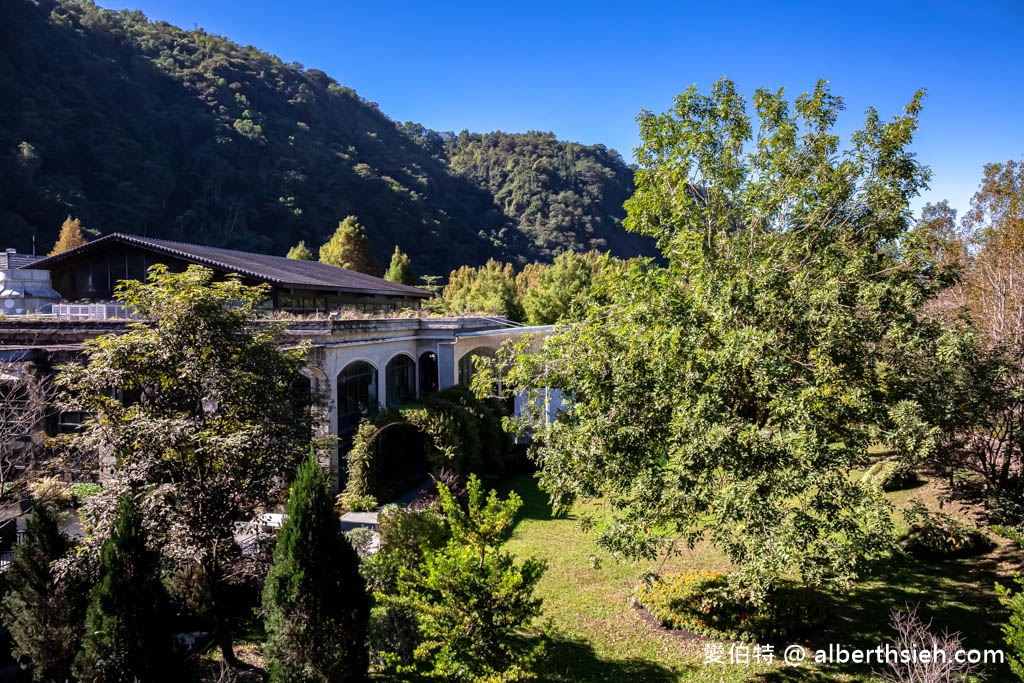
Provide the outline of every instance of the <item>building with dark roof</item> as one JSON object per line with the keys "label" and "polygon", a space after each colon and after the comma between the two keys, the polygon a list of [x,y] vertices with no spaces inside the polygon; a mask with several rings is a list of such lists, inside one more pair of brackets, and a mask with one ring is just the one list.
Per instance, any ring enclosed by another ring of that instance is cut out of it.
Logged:
{"label": "building with dark roof", "polygon": [[20,254],[12,247],[0,252],[0,270],[10,270],[27,267],[43,258],[38,256],[26,254]]}
{"label": "building with dark roof", "polygon": [[144,280],[149,266],[163,264],[173,271],[181,271],[194,264],[210,268],[219,277],[237,273],[247,285],[266,284],[271,287],[271,302],[273,309],[299,313],[323,313],[348,307],[373,312],[419,307],[421,301],[432,296],[427,291],[314,261],[305,261],[178,242],[114,233],[74,249],[33,262],[31,268],[50,271],[52,286],[67,301],[108,301],[114,299],[114,291],[119,281],[129,279]]}

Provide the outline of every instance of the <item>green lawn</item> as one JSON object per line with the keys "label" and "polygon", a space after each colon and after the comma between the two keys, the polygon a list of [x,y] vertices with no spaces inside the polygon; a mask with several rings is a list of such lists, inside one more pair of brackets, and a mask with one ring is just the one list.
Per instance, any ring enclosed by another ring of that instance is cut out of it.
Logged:
{"label": "green lawn", "polygon": [[[529,476],[521,476],[507,481],[502,489],[515,489],[525,502],[508,549],[522,556],[533,555],[547,559],[549,567],[538,589],[544,600],[544,615],[558,633],[553,649],[551,681],[715,681],[859,681],[872,679],[870,667],[829,666],[792,668],[774,665],[704,664],[705,641],[662,630],[644,621],[629,601],[637,578],[649,571],[668,572],[699,568],[726,570],[729,563],[714,549],[703,545],[672,558],[652,562],[620,563],[596,548],[593,537],[578,530],[576,515],[552,519],[546,498]],[[891,609],[919,603],[921,615],[939,627],[962,632],[967,648],[1003,648],[999,625],[1006,618],[991,588],[997,579],[1007,584],[1010,573],[1021,570],[1021,551],[1003,543],[994,553],[977,558],[926,563],[906,557],[894,558],[878,564],[850,596],[835,596],[834,615],[828,628],[802,644],[814,649],[833,643],[848,647],[874,647],[892,638],[887,624]],[[937,506],[937,490],[931,483],[891,495],[897,507],[916,497],[930,506]],[[989,681],[1010,680],[1007,667],[988,668]],[[578,511],[601,515],[600,505],[590,504]],[[789,643],[772,643],[779,652]],[[591,557],[601,558],[596,569]]]}

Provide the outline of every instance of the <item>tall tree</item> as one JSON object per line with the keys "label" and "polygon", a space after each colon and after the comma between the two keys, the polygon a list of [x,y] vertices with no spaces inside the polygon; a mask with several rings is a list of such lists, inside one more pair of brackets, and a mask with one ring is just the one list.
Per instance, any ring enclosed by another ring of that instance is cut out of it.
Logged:
{"label": "tall tree", "polygon": [[0,605],[4,623],[14,642],[14,652],[32,672],[33,680],[42,683],[70,680],[72,663],[81,637],[81,600],[74,587],[57,579],[53,572],[54,563],[66,554],[70,546],[68,539],[60,532],[55,514],[44,506],[37,506],[28,522],[24,540],[16,547],[13,561],[5,573],[4,581],[9,588]]}
{"label": "tall tree", "polygon": [[933,355],[929,374],[936,379],[936,388],[928,393],[926,406],[947,405],[947,414],[952,416],[942,452],[943,463],[978,474],[988,490],[989,519],[1000,524],[1024,526],[1024,515],[1008,513],[1018,506],[998,499],[1019,500],[1024,483],[1019,473],[1024,462],[1024,277],[1024,163],[986,164],[982,183],[963,222],[967,238],[974,244],[970,253],[964,248],[962,281],[942,294],[943,311],[955,321],[967,309],[973,327],[960,345]]}
{"label": "tall tree", "polygon": [[75,675],[81,683],[131,683],[138,681],[177,680],[171,665],[171,634],[162,613],[164,607],[163,590],[159,577],[158,555],[147,547],[141,517],[131,492],[122,496],[116,507],[112,531],[100,550],[99,577],[91,592],[90,603],[86,614],[83,647],[75,661]]}
{"label": "tall tree", "polygon": [[1003,347],[1020,357],[1024,364],[1024,283],[1020,274],[1024,271],[1024,162],[1009,161],[1004,164],[986,164],[980,189],[973,197],[964,222],[978,249],[968,266],[964,284],[965,298],[989,345]]}
{"label": "tall tree", "polygon": [[266,654],[271,681],[283,683],[366,681],[369,662],[366,641],[370,606],[364,581],[360,575],[358,554],[341,534],[326,473],[314,456],[299,466],[290,494],[285,522],[278,533],[273,565],[267,577],[263,595],[263,609],[267,633]]}
{"label": "tall tree", "polygon": [[62,225],[58,239],[53,249],[49,254],[51,256],[62,253],[69,250],[87,244],[82,232],[80,219],[68,216]]}
{"label": "tall tree", "polygon": [[556,257],[551,266],[542,266],[537,269],[535,281],[528,286],[519,286],[526,321],[532,325],[546,325],[569,319],[575,312],[577,318],[582,312],[577,308],[582,305],[581,299],[589,290],[596,271],[600,267],[597,253],[580,254],[573,252],[564,252]]}
{"label": "tall tree", "polygon": [[305,260],[309,261],[316,260],[313,254],[306,245],[304,241],[300,241],[297,245],[293,246],[287,253],[287,258],[297,260]]}
{"label": "tall tree", "polygon": [[338,224],[338,228],[328,242],[321,246],[319,253],[319,260],[324,263],[374,276],[378,275],[378,266],[369,248],[364,229],[357,220],[355,216],[348,216]]}
{"label": "tall tree", "polygon": [[483,313],[505,316],[512,320],[519,321],[523,320],[523,312],[520,304],[514,268],[510,263],[503,264],[491,259],[485,265],[478,268],[464,266],[450,273],[449,281],[443,290],[440,302],[446,313],[459,315],[467,313]]}
{"label": "tall tree", "polygon": [[62,391],[58,403],[63,409],[87,412],[96,418],[81,432],[68,437],[68,446],[80,451],[105,455],[114,469],[105,492],[90,500],[89,513],[96,523],[92,536],[101,541],[114,525],[110,514],[120,496],[132,489],[146,494],[145,518],[160,521],[147,527],[153,543],[172,567],[191,570],[208,585],[206,611],[226,662],[234,666],[231,616],[226,609],[228,581],[242,559],[234,537],[234,523],[250,518],[255,507],[266,504],[309,443],[308,389],[299,392],[303,352],[280,350],[279,328],[270,322],[254,323],[268,294],[264,287],[246,287],[236,278],[215,282],[210,270],[193,266],[181,273],[171,273],[163,266],[152,267],[147,282],[124,281],[117,296],[144,318],[123,334],[101,336],[85,344],[86,363],[63,366],[55,382]]}
{"label": "tall tree", "polygon": [[605,496],[618,516],[599,539],[604,548],[634,556],[650,555],[677,536],[692,543],[706,536],[738,567],[732,579],[757,598],[784,574],[800,574],[809,583],[850,584],[863,560],[887,550],[892,540],[891,510],[879,492],[852,482],[849,471],[865,461],[873,424],[885,417],[895,398],[886,392],[895,366],[888,361],[918,329],[917,308],[943,285],[926,250],[905,239],[911,228],[910,202],[930,176],[907,149],[916,128],[922,93],[915,95],[902,115],[884,123],[873,108],[845,154],[833,129],[843,102],[822,82],[790,103],[781,91],[758,89],[753,98],[756,125],[732,82],[722,79],[706,95],[693,88],[678,96],[670,112],[641,114],[636,194],[627,202],[627,227],[657,239],[668,265],[636,262],[605,284],[609,303],[545,342],[539,355],[522,354],[505,381],[536,391],[549,386],[574,397],[562,419],[550,425],[538,414],[535,423],[541,483],[559,506],[580,497]]}
{"label": "tall tree", "polygon": [[987,242],[999,242],[1009,250],[1024,251],[1024,161],[1009,160],[1005,163],[985,164],[981,186],[972,198],[971,207],[965,217],[966,225],[972,229],[980,240]]}
{"label": "tall tree", "polygon": [[396,245],[388,268],[384,276],[386,280],[404,285],[413,286],[416,281],[412,268],[409,256],[400,250],[398,246]]}

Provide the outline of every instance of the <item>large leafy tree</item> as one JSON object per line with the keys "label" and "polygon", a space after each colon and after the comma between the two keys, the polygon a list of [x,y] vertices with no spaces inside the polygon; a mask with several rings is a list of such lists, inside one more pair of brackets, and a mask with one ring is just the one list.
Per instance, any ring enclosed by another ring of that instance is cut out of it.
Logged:
{"label": "large leafy tree", "polygon": [[301,350],[281,351],[276,325],[254,322],[268,293],[261,287],[245,287],[236,277],[216,282],[210,270],[194,266],[181,273],[170,273],[162,266],[154,266],[146,282],[124,281],[117,296],[142,317],[126,333],[101,336],[85,344],[86,363],[64,366],[55,382],[62,390],[59,402],[64,409],[84,411],[93,416],[86,429],[70,438],[69,448],[96,454],[114,470],[105,492],[91,500],[87,514],[98,542],[110,534],[114,504],[129,489],[143,494],[140,503],[150,541],[174,567],[198,576],[207,586],[204,612],[209,615],[226,661],[234,663],[230,618],[225,601],[229,579],[241,556],[234,538],[234,522],[248,518],[273,495],[309,444],[308,388],[303,395],[296,380],[304,359]]}
{"label": "large leafy tree", "polygon": [[[1024,484],[1020,475],[1024,454],[1024,278],[1024,163],[1011,161],[985,165],[983,180],[964,219],[960,248],[963,271],[962,282],[943,293],[937,309],[951,317],[967,310],[971,322],[969,336],[960,344],[961,354],[934,353],[931,364],[934,387],[928,394],[928,405],[941,404],[944,397],[954,419],[949,422],[942,451],[943,463],[978,474],[990,493],[1006,498],[1003,503],[990,508],[990,519],[1003,524],[1023,524],[1019,495]],[[974,244],[970,251],[963,244],[967,239]]]}
{"label": "large leafy tree", "polygon": [[357,220],[355,216],[349,216],[340,221],[334,235],[319,249],[319,260],[324,263],[374,276],[378,275],[378,266],[370,250],[364,228]]}
{"label": "large leafy tree", "polygon": [[[536,267],[536,274],[533,282],[526,286],[526,281],[518,285],[522,298],[522,305],[528,323],[534,325],[551,324],[577,316],[583,305],[582,299],[589,291],[596,271],[601,267],[598,252],[583,254],[573,252],[564,252],[556,257],[552,265]],[[527,274],[525,268],[521,276]]]}
{"label": "large leafy tree", "polygon": [[341,533],[324,469],[312,456],[300,466],[290,494],[286,519],[279,533],[274,553],[274,563],[267,577],[263,595],[263,610],[266,620],[267,640],[266,653],[271,681],[292,683],[329,681],[349,682],[366,680],[369,663],[366,641],[370,604],[359,569],[359,556]]}
{"label": "large leafy tree", "polygon": [[440,303],[446,313],[458,315],[469,313],[485,313],[502,315],[510,319],[518,321],[523,319],[522,307],[518,301],[519,297],[515,271],[512,265],[508,263],[503,264],[491,259],[483,266],[476,268],[465,266],[451,272],[448,283],[443,290]]}
{"label": "large leafy tree", "polygon": [[864,462],[872,428],[899,397],[888,391],[894,359],[918,330],[917,308],[944,284],[929,252],[907,237],[912,224],[909,204],[929,175],[909,151],[923,94],[916,93],[903,114],[885,122],[872,108],[845,153],[833,128],[843,105],[824,82],[789,103],[782,91],[758,90],[753,96],[753,116],[732,82],[722,79],[706,95],[691,87],[663,114],[641,113],[636,192],[627,203],[629,229],[657,238],[667,266],[639,262],[610,275],[604,286],[608,303],[546,342],[538,355],[522,354],[507,380],[532,388],[554,387],[573,397],[561,421],[536,420],[540,480],[557,505],[588,497],[604,496],[618,514],[599,539],[606,548],[629,555],[651,555],[672,540],[708,538],[736,564],[735,581],[760,597],[781,574],[797,573],[810,583],[847,583],[857,575],[859,560],[884,551],[891,537],[890,509],[878,491],[851,481],[850,470]]}

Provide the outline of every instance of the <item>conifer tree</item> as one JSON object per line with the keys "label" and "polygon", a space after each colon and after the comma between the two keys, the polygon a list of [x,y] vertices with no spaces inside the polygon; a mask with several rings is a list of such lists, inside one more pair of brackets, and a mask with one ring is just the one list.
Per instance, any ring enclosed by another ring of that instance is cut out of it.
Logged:
{"label": "conifer tree", "polygon": [[126,494],[118,502],[113,530],[101,548],[99,578],[92,591],[90,603],[86,614],[83,647],[74,663],[75,676],[83,683],[131,683],[135,681],[167,680],[171,673],[169,669],[170,635],[161,628],[162,587],[159,581],[157,555],[146,548],[141,516],[131,494]]}
{"label": "conifer tree", "polygon": [[287,258],[295,260],[305,260],[310,261],[315,260],[314,255],[306,245],[304,241],[301,241],[287,252]]}
{"label": "conifer tree", "polygon": [[326,474],[313,455],[299,467],[290,495],[285,522],[279,532],[273,562],[263,593],[263,606],[267,636],[265,652],[271,682],[332,682],[366,681],[368,656],[365,645],[370,608],[364,582],[359,574],[359,556],[340,532],[338,517],[334,511]]}
{"label": "conifer tree", "polygon": [[348,216],[338,224],[338,228],[332,237],[320,248],[319,259],[323,263],[371,275],[377,276],[379,272],[377,264],[369,248],[364,228],[359,223],[355,216]]}
{"label": "conifer tree", "polygon": [[73,218],[69,215],[62,225],[59,237],[53,249],[48,255],[52,256],[86,244],[86,241],[82,233],[80,218]]}
{"label": "conifer tree", "polygon": [[390,264],[384,276],[385,280],[405,285],[413,286],[415,282],[415,277],[413,273],[409,256],[400,250],[396,244]]}
{"label": "conifer tree", "polygon": [[75,592],[57,580],[52,571],[52,564],[65,555],[70,545],[67,538],[60,532],[54,514],[44,506],[37,506],[28,522],[24,540],[16,547],[13,561],[5,573],[4,578],[9,590],[2,600],[2,619],[14,642],[13,654],[31,667],[33,681],[44,682],[69,680],[71,666],[81,634],[80,619],[80,601],[75,600]]}

